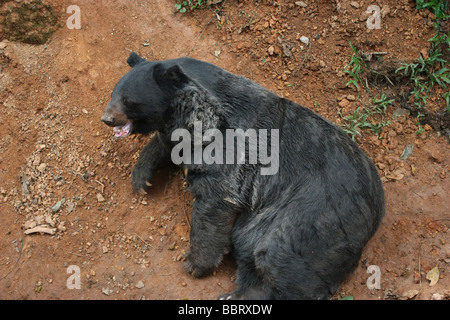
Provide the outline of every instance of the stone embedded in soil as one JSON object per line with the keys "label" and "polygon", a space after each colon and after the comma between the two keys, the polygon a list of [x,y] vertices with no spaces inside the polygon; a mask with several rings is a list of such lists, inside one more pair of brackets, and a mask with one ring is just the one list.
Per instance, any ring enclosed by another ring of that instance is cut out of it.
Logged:
{"label": "stone embedded in soil", "polygon": [[51,227],[55,227],[56,223],[55,222],[50,216],[46,216],[45,219],[45,223]]}
{"label": "stone embedded in soil", "polygon": [[396,109],[393,113],[393,117],[396,118],[403,117],[405,118],[409,116],[410,115],[410,111],[406,109],[402,108],[400,108]]}
{"label": "stone embedded in soil", "polygon": [[29,189],[28,187],[30,183],[29,178],[25,175],[21,175],[20,177],[21,181],[21,185],[22,195],[26,195],[25,196],[30,194]]}
{"label": "stone embedded in soil", "polygon": [[391,11],[389,6],[385,5],[384,5],[380,11],[382,18],[385,18],[390,12]]}
{"label": "stone embedded in soil", "polygon": [[24,224],[24,228],[25,230],[30,229],[31,229],[37,226],[36,220],[32,219],[27,221]]}
{"label": "stone embedded in soil", "polygon": [[441,294],[439,293],[435,293],[431,296],[431,300],[443,300],[444,298],[445,297]]}
{"label": "stone embedded in soil", "polygon": [[406,160],[412,153],[414,148],[414,144],[407,144],[404,149],[400,157],[401,160]]}
{"label": "stone embedded in soil", "polygon": [[62,222],[58,225],[57,230],[63,232],[67,230],[68,229],[64,226],[64,222]]}
{"label": "stone embedded in soil", "polygon": [[63,200],[58,201],[51,209],[53,213],[57,213],[60,209],[63,204],[65,203],[65,199],[61,199]]}
{"label": "stone embedded in soil", "polygon": [[345,108],[349,106],[350,104],[350,102],[345,98],[341,100],[338,104],[340,107]]}
{"label": "stone embedded in soil", "polygon": [[300,7],[305,8],[309,5],[308,4],[302,1],[296,1],[295,4],[296,5]]}
{"label": "stone embedded in soil", "polygon": [[301,40],[299,41],[307,45],[309,44],[309,38],[305,36],[301,36],[299,40]]}
{"label": "stone embedded in soil", "polygon": [[408,300],[412,299],[418,295],[419,291],[417,290],[409,290],[405,292],[404,292],[401,297],[402,301],[403,299]]}
{"label": "stone embedded in soil", "polygon": [[362,11],[360,16],[359,19],[362,23],[362,21],[367,21],[367,20],[372,14],[372,12],[368,11],[370,12],[368,12],[364,10],[365,11]]}
{"label": "stone embedded in soil", "polygon": [[44,172],[47,166],[45,163],[41,163],[37,168],[38,171],[42,173]]}
{"label": "stone embedded in soil", "polygon": [[109,288],[108,287],[106,288],[102,288],[102,293],[108,296],[112,293],[114,292]]}
{"label": "stone embedded in soil", "polygon": [[438,146],[428,146],[427,148],[427,152],[430,159],[438,163],[442,163],[444,157],[442,151],[438,149]]}

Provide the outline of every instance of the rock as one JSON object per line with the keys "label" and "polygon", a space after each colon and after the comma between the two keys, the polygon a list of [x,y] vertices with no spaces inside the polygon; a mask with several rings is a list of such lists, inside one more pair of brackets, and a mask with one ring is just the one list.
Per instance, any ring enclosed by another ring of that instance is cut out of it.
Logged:
{"label": "rock", "polygon": [[443,154],[441,150],[439,150],[437,146],[430,146],[427,148],[427,152],[430,159],[438,163],[442,163],[442,162],[444,158]]}
{"label": "rock", "polygon": [[54,226],[55,228],[56,223],[55,225],[55,221],[53,221],[53,220],[50,216],[46,216],[45,221],[45,223],[49,225],[49,226],[53,228]]}
{"label": "rock", "polygon": [[444,298],[444,296],[443,295],[438,293],[434,293],[431,297],[431,300],[443,300]]}
{"label": "rock", "polygon": [[420,273],[416,272],[414,275],[414,283],[419,284],[421,281],[421,277]]}
{"label": "rock", "polygon": [[360,6],[358,2],[356,1],[352,1],[350,4],[351,6],[357,9],[361,7]]}
{"label": "rock", "polygon": [[309,44],[309,38],[305,36],[301,36],[299,40],[301,40],[299,41],[307,45]]}
{"label": "rock", "polygon": [[393,113],[394,118],[402,118],[406,119],[410,114],[410,111],[406,109],[402,108],[397,108]]}
{"label": "rock", "polygon": [[269,55],[273,55],[274,54],[274,50],[275,50],[274,46],[270,46],[267,51],[268,51]]}
{"label": "rock", "polygon": [[57,213],[60,209],[63,204],[65,203],[65,199],[63,197],[63,199],[59,201],[52,207],[51,208],[51,209],[53,213]]}
{"label": "rock", "polygon": [[1,42],[0,43],[0,50],[2,50],[6,48],[7,47],[7,43],[3,41]]}
{"label": "rock", "polygon": [[57,230],[63,232],[67,230],[65,226],[64,227],[64,222],[62,222],[58,225]]}
{"label": "rock", "polygon": [[25,196],[30,194],[28,187],[30,184],[30,180],[26,174],[20,176],[21,185],[22,195],[26,195]]}
{"label": "rock", "polygon": [[38,171],[42,173],[44,172],[47,166],[45,163],[41,163],[37,168]]}
{"label": "rock", "polygon": [[372,12],[362,11],[360,17],[359,16],[359,21],[364,22],[362,21],[367,21],[367,20],[372,14]]}
{"label": "rock", "polygon": [[103,195],[99,193],[96,197],[97,197],[98,202],[103,202],[107,200],[102,196]]}
{"label": "rock", "polygon": [[346,99],[350,101],[355,101],[356,99],[357,98],[353,95],[350,94],[346,96]]}
{"label": "rock", "polygon": [[29,220],[24,223],[24,228],[25,230],[35,228],[37,224],[35,220],[33,219]]}
{"label": "rock", "polygon": [[407,144],[404,149],[400,157],[401,160],[406,160],[411,154],[414,148],[414,144]]}
{"label": "rock", "polygon": [[397,181],[403,179],[404,175],[403,170],[401,169],[397,169],[392,172],[387,172],[385,173],[385,177],[391,180],[395,180]]}
{"label": "rock", "polygon": [[409,290],[405,292],[401,295],[401,299],[404,300],[410,300],[417,296],[419,292],[420,291],[414,290]]}
{"label": "rock", "polygon": [[300,7],[305,8],[309,5],[302,1],[296,1],[295,4],[296,5]]}
{"label": "rock", "polygon": [[349,106],[350,104],[350,102],[345,98],[341,100],[338,105],[343,108],[345,108]]}
{"label": "rock", "polygon": [[135,286],[136,288],[140,289],[144,288],[144,284],[143,281],[139,281]]}
{"label": "rock", "polygon": [[387,299],[398,299],[399,297],[399,295],[394,291],[395,290],[391,288],[387,288],[384,293],[384,297],[385,301]]}
{"label": "rock", "polygon": [[71,213],[75,208],[75,204],[73,202],[69,201],[67,201],[66,204],[66,210],[67,214]]}
{"label": "rock", "polygon": [[427,60],[429,57],[429,56],[427,48],[423,48],[422,50],[421,48],[420,54],[422,55],[423,59]]}
{"label": "rock", "polygon": [[286,57],[292,57],[291,48],[291,46],[289,42],[284,39],[280,37],[278,37],[279,44],[281,45],[283,53]]}
{"label": "rock", "polygon": [[390,13],[390,7],[386,5],[384,5],[381,9],[380,11],[382,18],[385,18],[386,15]]}
{"label": "rock", "polygon": [[108,296],[112,293],[114,292],[109,288],[102,288],[102,293]]}
{"label": "rock", "polygon": [[36,224],[39,225],[43,224],[45,223],[45,219],[44,215],[39,215],[35,217]]}

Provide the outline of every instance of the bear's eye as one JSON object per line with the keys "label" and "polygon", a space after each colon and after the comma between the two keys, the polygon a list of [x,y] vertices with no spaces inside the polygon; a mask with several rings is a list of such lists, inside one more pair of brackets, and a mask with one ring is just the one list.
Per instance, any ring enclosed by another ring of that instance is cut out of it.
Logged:
{"label": "bear's eye", "polygon": [[129,101],[128,100],[126,97],[123,97],[122,100],[123,104],[128,104]]}

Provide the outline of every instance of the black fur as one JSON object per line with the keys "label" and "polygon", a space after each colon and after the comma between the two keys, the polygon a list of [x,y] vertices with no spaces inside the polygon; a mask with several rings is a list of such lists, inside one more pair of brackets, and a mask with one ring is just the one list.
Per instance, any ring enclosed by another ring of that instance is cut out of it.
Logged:
{"label": "black fur", "polygon": [[133,53],[127,61],[133,68],[120,80],[113,91],[112,99],[132,122],[134,133],[158,132],[143,150],[132,174],[132,186],[137,191],[146,188],[146,182],[151,181],[153,171],[171,162],[170,153],[176,142],[170,140],[171,134],[177,127],[192,131],[194,121],[202,121],[205,129],[216,128],[225,134],[225,129],[280,129],[279,169],[276,175],[260,175],[261,164],[193,164],[181,165],[189,171],[187,177],[194,199],[191,228],[190,251],[186,256],[185,269],[196,277],[205,276],[220,264],[224,254],[232,251],[237,261],[237,291],[221,297],[247,299],[326,299],[336,291],[344,279],[356,266],[366,243],[376,231],[384,214],[384,194],[378,173],[372,162],[346,134],[330,122],[306,108],[276,95],[250,80],[237,76],[211,64],[188,58],[154,62],[146,61]]}

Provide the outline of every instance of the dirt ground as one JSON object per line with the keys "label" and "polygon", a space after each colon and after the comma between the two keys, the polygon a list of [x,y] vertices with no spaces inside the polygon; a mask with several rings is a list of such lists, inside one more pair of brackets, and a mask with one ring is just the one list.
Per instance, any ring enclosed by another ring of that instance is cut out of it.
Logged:
{"label": "dirt ground", "polygon": [[[203,279],[194,279],[182,269],[181,257],[188,250],[191,197],[186,193],[182,174],[175,168],[168,168],[158,173],[147,196],[132,193],[130,174],[139,152],[150,138],[133,136],[122,140],[114,140],[112,130],[99,121],[114,84],[129,70],[125,60],[133,50],[151,61],[187,56],[208,61],[259,83],[276,93],[310,108],[337,124],[359,107],[368,105],[373,97],[382,93],[397,98],[383,116],[390,122],[378,137],[366,129],[355,139],[375,162],[384,181],[387,209],[382,225],[363,253],[359,266],[333,298],[352,297],[356,299],[450,299],[450,232],[449,169],[450,149],[448,137],[426,125],[424,133],[420,134],[414,116],[393,117],[401,105],[397,87],[387,84],[372,85],[370,93],[345,86],[349,79],[343,72],[352,52],[348,41],[367,51],[387,53],[384,58],[411,61],[430,45],[427,41],[433,34],[431,16],[417,11],[412,1],[381,0],[376,3],[382,10],[381,29],[367,29],[364,13],[372,1],[348,1],[308,0],[296,4],[292,1],[220,1],[211,7],[182,14],[175,13],[173,0],[56,0],[47,2],[60,17],[60,27],[45,45],[32,45],[0,39],[0,299],[215,299],[219,294],[235,290],[233,257],[227,257],[214,274]],[[68,29],[65,22],[72,15],[65,11],[70,4],[81,8],[81,29]],[[369,289],[366,283],[371,275],[366,270],[371,265],[379,266],[381,289]],[[75,288],[70,265],[80,269],[80,289]],[[436,266],[439,271],[438,282],[432,286],[426,276]],[[407,159],[399,158],[407,145],[414,145],[412,153]],[[54,234],[26,233],[39,226]],[[309,45],[299,41],[302,36],[308,37]]]}

